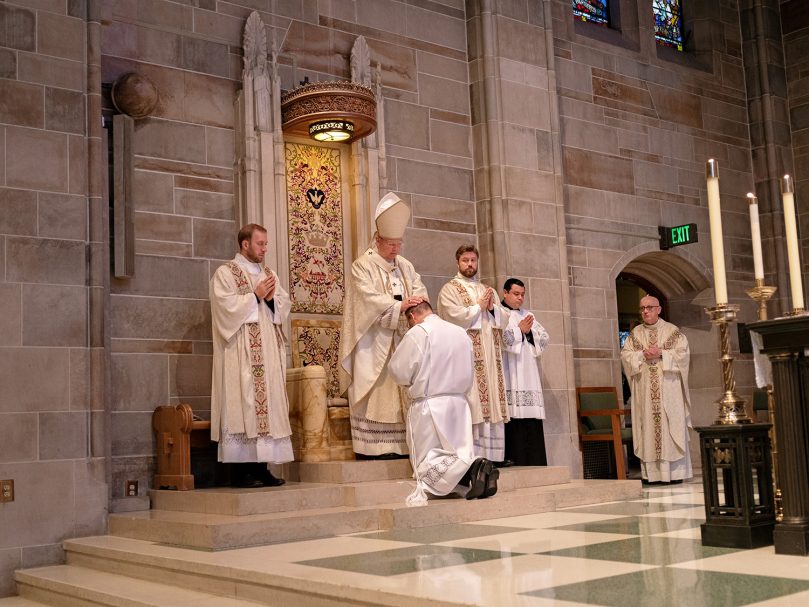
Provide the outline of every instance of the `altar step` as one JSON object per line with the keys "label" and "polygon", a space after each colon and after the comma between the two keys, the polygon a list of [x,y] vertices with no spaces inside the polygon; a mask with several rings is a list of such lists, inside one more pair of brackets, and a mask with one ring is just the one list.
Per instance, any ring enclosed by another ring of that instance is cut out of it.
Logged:
{"label": "altar step", "polygon": [[414,487],[408,462],[401,460],[390,462],[333,462],[295,466],[286,475],[291,479],[302,479],[277,488],[242,489],[221,488],[192,491],[151,491],[152,510],[113,514],[109,518],[109,534],[117,536],[214,551],[309,539],[366,531],[420,527],[542,512],[572,505],[616,500],[640,495],[639,481],[570,481],[567,469],[562,467],[516,467],[501,470],[498,494],[494,498],[479,500],[447,499],[430,501],[426,508],[408,508],[404,500]]}
{"label": "altar step", "polygon": [[[323,579],[315,580],[294,574],[297,565],[287,565],[283,573],[277,573],[262,565],[261,561],[243,554],[237,559],[226,558],[229,553],[210,553],[164,546],[142,541],[110,536],[100,536],[65,541],[67,564],[19,571],[15,575],[20,596],[0,600],[0,607],[253,607],[260,605],[274,607],[367,607],[375,606],[420,607],[424,600],[381,590],[370,591]],[[430,602],[436,607],[459,607],[455,602]]]}
{"label": "altar step", "polygon": [[[292,560],[279,572],[277,562],[267,562],[261,555],[283,543],[352,533],[401,529],[476,521],[550,511],[570,506],[619,500],[642,495],[640,481],[570,480],[567,468],[502,468],[497,495],[483,500],[448,499],[431,501],[425,507],[409,508],[403,500],[414,488],[407,460],[384,462],[330,462],[319,464],[295,464],[284,469],[287,484],[277,488],[243,489],[218,488],[184,492],[151,491],[152,510],[110,515],[109,535],[64,541],[66,564],[16,572],[19,596],[0,600],[0,607],[119,607],[247,607],[251,605],[323,607],[376,605],[412,607],[421,604],[417,599],[379,590],[369,594],[360,589],[299,575]],[[286,555],[296,544],[286,544],[277,547]]]}

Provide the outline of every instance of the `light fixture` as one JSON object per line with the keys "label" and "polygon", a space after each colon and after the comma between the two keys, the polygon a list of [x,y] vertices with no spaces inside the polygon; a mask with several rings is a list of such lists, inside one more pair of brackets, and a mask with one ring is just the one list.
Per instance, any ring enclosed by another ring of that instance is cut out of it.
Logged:
{"label": "light fixture", "polygon": [[368,136],[376,130],[376,98],[374,92],[370,87],[352,81],[332,81],[326,82],[307,83],[284,94],[281,99],[282,128],[286,134],[309,136],[318,141],[347,143]]}
{"label": "light fixture", "polygon": [[355,129],[353,123],[347,120],[341,120],[325,120],[312,123],[309,127],[309,134],[313,139],[323,142],[339,142],[347,140],[353,136]]}

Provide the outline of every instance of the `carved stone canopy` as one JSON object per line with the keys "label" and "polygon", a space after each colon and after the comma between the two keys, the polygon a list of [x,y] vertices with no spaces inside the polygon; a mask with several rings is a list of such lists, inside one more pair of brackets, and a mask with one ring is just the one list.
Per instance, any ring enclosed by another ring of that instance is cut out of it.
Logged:
{"label": "carved stone canopy", "polygon": [[309,136],[309,127],[312,123],[328,120],[347,120],[354,124],[353,134],[347,142],[362,138],[374,132],[377,126],[376,115],[376,99],[372,88],[355,82],[345,81],[331,81],[306,84],[284,94],[281,99],[282,127],[285,133]]}

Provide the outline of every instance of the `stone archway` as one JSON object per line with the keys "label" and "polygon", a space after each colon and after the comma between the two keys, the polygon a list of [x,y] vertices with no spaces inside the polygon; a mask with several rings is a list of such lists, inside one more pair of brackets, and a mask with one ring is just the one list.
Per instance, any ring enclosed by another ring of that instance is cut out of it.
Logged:
{"label": "stone archway", "polygon": [[[691,355],[689,384],[692,407],[691,415],[693,427],[711,424],[716,412],[714,402],[721,393],[721,374],[717,338],[703,309],[713,304],[713,293],[710,269],[684,247],[669,251],[660,251],[655,243],[646,243],[626,252],[614,265],[609,276],[612,285],[620,274],[631,274],[654,286],[666,299],[667,320],[679,326],[688,339]],[[691,455],[696,470],[699,466],[698,439],[696,433],[691,434]],[[617,320],[617,299],[609,306]],[[616,364],[620,366],[620,354],[616,353]]]}

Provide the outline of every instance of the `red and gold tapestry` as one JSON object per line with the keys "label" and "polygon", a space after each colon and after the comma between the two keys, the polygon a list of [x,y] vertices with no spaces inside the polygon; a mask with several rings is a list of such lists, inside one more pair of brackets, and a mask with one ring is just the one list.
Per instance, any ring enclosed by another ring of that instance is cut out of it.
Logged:
{"label": "red and gold tapestry", "polygon": [[285,146],[288,208],[290,285],[291,311],[320,314],[341,314],[345,288],[343,252],[343,212],[340,153],[337,149],[287,142]]}

